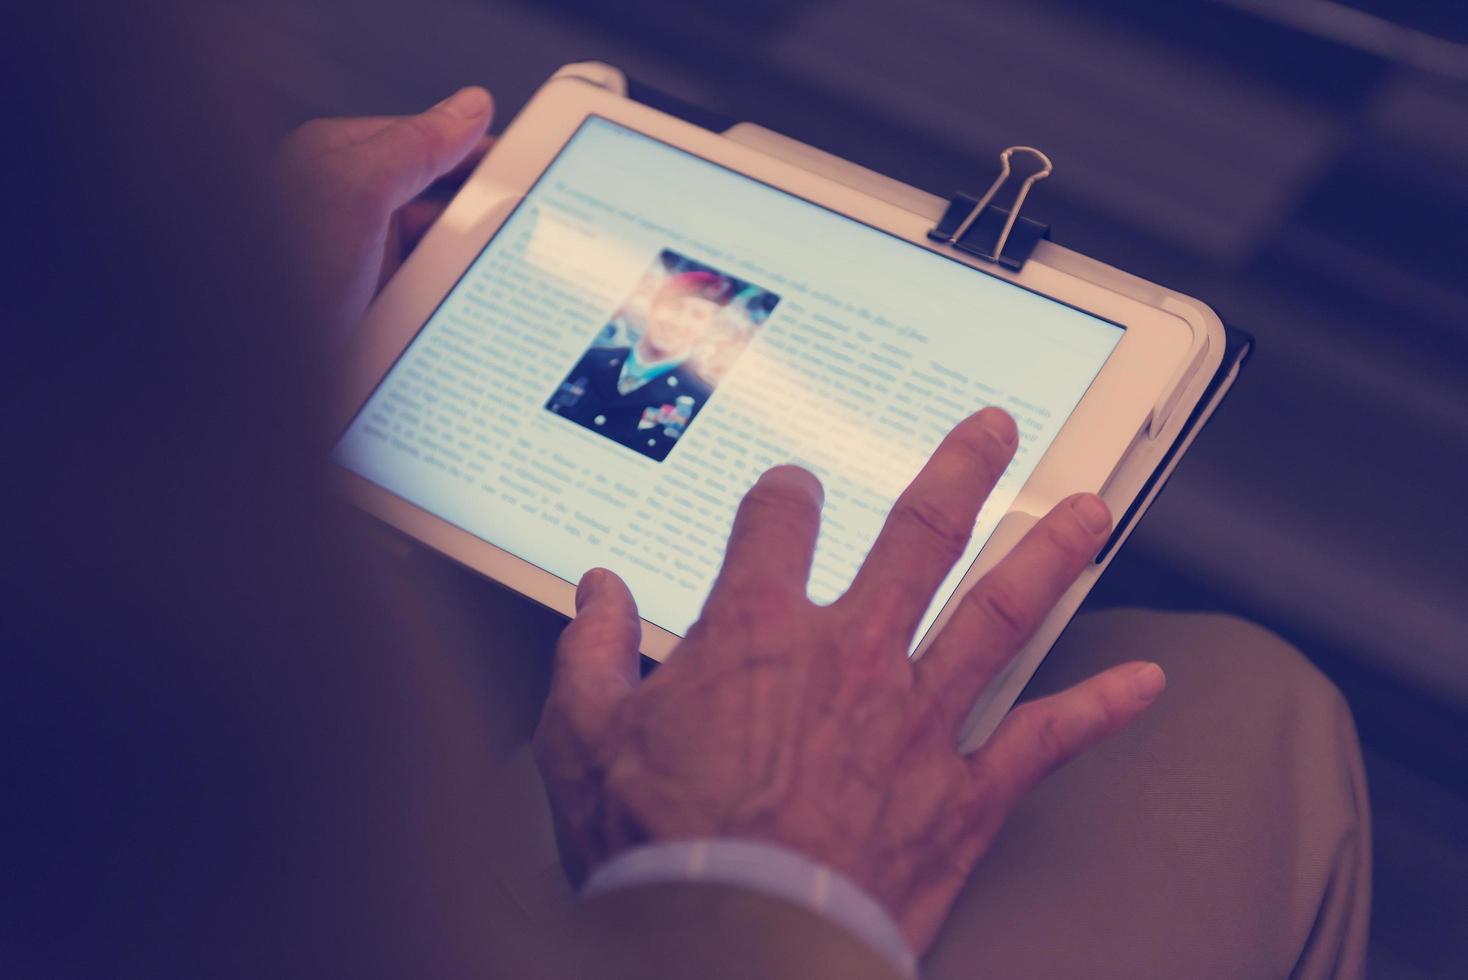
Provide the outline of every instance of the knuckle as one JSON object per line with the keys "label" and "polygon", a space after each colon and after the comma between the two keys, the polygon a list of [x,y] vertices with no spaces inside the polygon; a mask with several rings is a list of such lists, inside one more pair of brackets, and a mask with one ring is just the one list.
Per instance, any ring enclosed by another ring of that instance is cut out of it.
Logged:
{"label": "knuckle", "polygon": [[1059,512],[1039,525],[1043,537],[1053,550],[1066,558],[1069,562],[1085,560],[1093,547],[1094,536],[1081,524],[1080,519],[1068,510]]}
{"label": "knuckle", "polygon": [[860,660],[865,661],[872,659],[869,655],[887,653],[892,645],[890,625],[878,609],[868,607],[860,609],[854,609],[843,638],[843,646],[852,653],[858,655]]}
{"label": "knuckle", "polygon": [[1132,716],[1131,705],[1135,703],[1131,698],[1103,688],[1098,690],[1086,713],[1086,729],[1089,740],[1095,740],[1124,724]]}
{"label": "knuckle", "polygon": [[1065,737],[1059,716],[1053,712],[1042,712],[1036,720],[1032,730],[1035,745],[1045,763],[1047,771],[1059,765],[1068,757],[1070,750],[1069,742]]}
{"label": "knuckle", "polygon": [[1021,598],[1012,586],[1002,580],[984,581],[968,593],[964,601],[974,604],[991,627],[996,627],[1006,639],[1014,643],[1021,642],[1028,637],[1035,627],[1033,610]]}
{"label": "knuckle", "polygon": [[968,545],[973,528],[956,519],[945,509],[929,499],[919,497],[899,501],[894,510],[894,518],[918,530],[943,557],[956,561]]}

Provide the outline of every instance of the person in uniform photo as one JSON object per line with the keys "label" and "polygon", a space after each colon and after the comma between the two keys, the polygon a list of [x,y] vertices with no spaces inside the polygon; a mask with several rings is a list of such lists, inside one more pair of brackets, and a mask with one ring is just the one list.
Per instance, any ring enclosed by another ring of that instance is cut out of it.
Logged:
{"label": "person in uniform photo", "polygon": [[[749,293],[759,293],[761,321],[779,298],[664,250],[654,268],[668,270],[649,298],[640,334],[610,346],[591,346],[545,405],[548,410],[659,462],[665,459],[712,392],[728,363],[714,377],[699,369],[706,359],[700,355],[726,330],[729,316],[752,321]],[[751,321],[743,330],[742,350],[756,325]]]}

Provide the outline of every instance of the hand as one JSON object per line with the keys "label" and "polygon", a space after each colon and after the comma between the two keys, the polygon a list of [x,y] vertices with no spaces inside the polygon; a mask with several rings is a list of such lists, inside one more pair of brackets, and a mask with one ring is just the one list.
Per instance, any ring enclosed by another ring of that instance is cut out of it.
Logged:
{"label": "hand", "polygon": [[751,837],[793,848],[849,876],[888,908],[917,955],[928,949],[963,883],[1018,800],[1046,774],[1128,723],[1161,692],[1165,679],[1157,665],[1134,663],[1110,669],[1064,692],[1014,709],[983,748],[966,759],[955,749],[960,725],[982,689],[1012,657],[1106,539],[1111,518],[1098,497],[1080,494],[1063,501],[966,595],[941,635],[916,663],[905,654],[935,591],[962,553],[983,502],[1013,455],[1017,437],[1013,421],[998,409],[986,409],[956,426],[895,505],[848,593],[826,608],[811,603],[806,592],[823,500],[819,481],[802,469],[785,465],[766,472],[741,502],[721,570],[699,618],[665,664],[640,683],[638,666],[639,620],[634,600],[621,580],[606,570],[589,571],[577,588],[577,615],[559,641],[553,684],[534,743],[547,785],[563,860],[574,881],[620,850],[645,842],[696,837]]}
{"label": "hand", "polygon": [[466,88],[417,116],[323,119],[305,123],[284,141],[277,159],[274,176],[285,220],[291,231],[310,311],[332,339],[342,339],[361,319],[370,301],[445,207],[446,196],[436,200],[418,197],[434,184],[461,182],[485,155],[492,141],[484,134],[492,116],[492,98],[483,88]]}

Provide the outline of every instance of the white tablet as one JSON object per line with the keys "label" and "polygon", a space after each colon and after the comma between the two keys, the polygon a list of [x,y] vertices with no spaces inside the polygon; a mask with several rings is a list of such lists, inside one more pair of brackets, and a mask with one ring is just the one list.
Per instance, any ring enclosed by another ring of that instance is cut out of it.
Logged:
{"label": "white tablet", "polygon": [[[980,515],[971,545],[937,595],[913,643],[917,653],[948,606],[1012,538],[992,533],[1006,515],[1038,516],[1072,491],[1099,491],[1178,393],[1207,345],[1185,318],[1036,258],[1014,274],[927,239],[932,220],[831,178],[574,78],[548,82],[517,118],[376,302],[354,342],[333,457],[350,495],[368,511],[450,557],[568,616],[579,576],[598,565],[624,577],[642,610],[644,654],[663,660],[696,618],[717,571],[737,503],[764,469],[794,462],[818,474],[827,491],[823,525],[809,588],[813,601],[830,602],[847,587],[896,497],[955,422],[989,404],[1012,413],[1022,434],[1018,453]],[[1118,516],[1130,500],[1107,498]]]}

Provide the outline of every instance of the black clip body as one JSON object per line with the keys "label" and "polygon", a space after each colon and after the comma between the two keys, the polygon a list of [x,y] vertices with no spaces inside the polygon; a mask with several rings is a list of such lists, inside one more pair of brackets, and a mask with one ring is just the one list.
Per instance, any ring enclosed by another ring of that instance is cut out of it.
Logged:
{"label": "black clip body", "polygon": [[[1029,147],[1009,147],[1001,155],[1001,172],[981,199],[960,193],[953,196],[941,220],[927,235],[932,240],[946,242],[954,247],[1014,270],[1021,269],[1040,240],[1049,238],[1049,225],[1019,216],[1019,211],[1033,184],[1050,175],[1053,169],[1050,160],[1041,152]],[[991,203],[996,194],[1010,174],[1010,159],[1014,152],[1033,153],[1042,163],[1042,168],[1024,179],[1011,210],[1005,210]]]}

